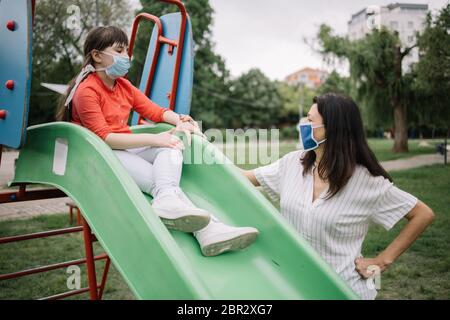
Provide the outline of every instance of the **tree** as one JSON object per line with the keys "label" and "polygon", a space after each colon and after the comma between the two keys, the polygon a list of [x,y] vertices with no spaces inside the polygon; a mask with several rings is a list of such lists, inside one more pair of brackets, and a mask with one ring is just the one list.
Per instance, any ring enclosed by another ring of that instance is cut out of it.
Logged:
{"label": "tree", "polygon": [[308,112],[309,108],[312,104],[313,97],[317,94],[316,90],[311,89],[302,85],[290,85],[284,82],[276,82],[277,88],[282,100],[283,105],[279,117],[279,126],[297,124],[299,120],[300,116],[300,112],[302,112],[301,117],[305,116]]}
{"label": "tree", "polygon": [[374,114],[383,117],[387,114],[391,115],[394,121],[394,152],[408,152],[408,122],[407,118],[409,97],[411,93],[411,82],[402,71],[402,61],[416,45],[402,48],[398,35],[384,28],[374,30],[362,39],[355,41],[350,41],[346,38],[334,35],[329,26],[321,25],[318,36],[321,46],[321,52],[326,55],[331,54],[341,58],[347,58],[350,64],[350,76],[356,85],[358,97],[364,101],[366,106],[375,110]]}
{"label": "tree", "polygon": [[450,121],[450,19],[450,3],[440,10],[439,14],[435,17],[429,14],[426,21],[426,26],[424,32],[419,36],[418,43],[420,50],[420,59],[415,69],[416,76],[415,81],[415,86],[416,90],[421,91],[423,103],[420,104],[422,121],[434,124],[439,127],[448,129]]}
{"label": "tree", "polygon": [[318,89],[318,94],[323,94],[331,92],[342,94],[353,98],[359,104],[364,122],[365,128],[368,132],[370,129],[371,131],[376,130],[379,132],[384,123],[388,123],[390,121],[389,112],[387,117],[374,114],[376,112],[376,108],[370,108],[366,107],[364,101],[359,101],[357,96],[357,92],[355,92],[355,87],[350,77],[341,76],[340,74],[333,70],[326,79]]}
{"label": "tree", "polygon": [[250,127],[255,128],[269,128],[277,123],[283,106],[283,101],[278,91],[276,84],[269,79],[258,69],[252,69],[232,82],[231,89],[230,103],[227,110],[226,115],[224,115],[227,127],[238,128]]}
{"label": "tree", "polygon": [[[228,103],[229,87],[227,83],[229,79],[229,71],[226,69],[224,61],[220,56],[214,53],[211,33],[212,17],[213,11],[208,0],[186,0],[184,3],[191,19],[194,40],[195,44],[194,49],[195,53],[194,70],[194,83],[193,96],[191,108],[191,114],[197,119],[202,120],[204,128],[213,127],[221,127],[224,125],[222,116],[228,107]],[[139,29],[133,56],[134,56],[133,67],[130,73],[130,79],[136,86],[139,82],[143,67],[153,25],[145,24]],[[153,0],[141,0],[142,8],[141,12],[147,12],[156,16],[160,16],[177,11],[177,7]]]}
{"label": "tree", "polygon": [[347,77],[340,76],[337,72],[333,70],[328,76],[318,89],[318,94],[323,94],[331,92],[343,94],[348,96],[352,96],[352,88],[351,79]]}
{"label": "tree", "polygon": [[[57,100],[60,96],[41,87],[41,82],[67,83],[78,73],[83,59],[83,43],[87,33],[97,24],[97,18],[95,1],[87,0],[79,0],[68,2],[57,0],[39,0],[36,4],[35,24],[33,28],[33,45],[32,86],[31,91],[29,124],[53,121]],[[131,18],[128,1],[116,0],[98,0],[98,24],[105,25],[114,25],[124,28],[131,23]],[[67,22],[71,19],[76,19],[76,28],[71,28]]]}

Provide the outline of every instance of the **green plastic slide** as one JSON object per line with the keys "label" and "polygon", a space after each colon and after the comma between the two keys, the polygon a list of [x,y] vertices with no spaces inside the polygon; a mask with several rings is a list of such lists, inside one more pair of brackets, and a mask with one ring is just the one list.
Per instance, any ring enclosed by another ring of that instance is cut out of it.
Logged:
{"label": "green plastic slide", "polygon": [[[340,278],[284,219],[266,198],[246,180],[232,163],[220,164],[207,164],[224,157],[222,153],[203,138],[193,136],[191,147],[184,152],[186,162],[192,163],[197,153],[202,151],[206,164],[184,164],[181,187],[197,206],[211,211],[224,222],[238,226],[252,226],[259,229],[260,235],[255,243],[243,251],[226,253],[215,257],[203,257],[193,235],[168,230],[152,210],[150,203],[151,197],[141,192],[112,151],[98,136],[80,126],[62,121],[28,127],[26,144],[20,151],[13,183],[42,183],[51,185],[63,191],[77,203],[99,241],[138,299],[353,299],[358,298]],[[141,126],[131,128],[136,133],[154,133],[170,129],[166,123],[153,126]]]}

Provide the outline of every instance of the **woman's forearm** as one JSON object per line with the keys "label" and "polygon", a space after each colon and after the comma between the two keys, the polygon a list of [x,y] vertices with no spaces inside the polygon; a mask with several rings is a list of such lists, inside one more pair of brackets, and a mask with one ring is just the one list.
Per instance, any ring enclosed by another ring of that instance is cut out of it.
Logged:
{"label": "woman's forearm", "polygon": [[406,217],[409,221],[405,226],[400,233],[386,249],[377,256],[381,264],[380,268],[384,269],[394,262],[403,252],[407,250],[427,227],[431,224],[434,219],[434,214],[432,210],[422,202],[419,200],[417,204]]}
{"label": "woman's forearm", "polygon": [[150,146],[152,142],[153,134],[142,133],[140,134],[118,133],[111,133],[106,136],[105,142],[113,149],[122,149],[135,148],[147,146]]}
{"label": "woman's forearm", "polygon": [[165,122],[176,126],[178,122],[180,122],[181,121],[180,116],[176,113],[170,110],[165,112],[164,111],[163,117],[163,121]]}
{"label": "woman's forearm", "polygon": [[242,174],[248,178],[251,183],[255,186],[260,186],[259,182],[257,181],[256,177],[253,172],[254,171],[249,170],[245,170],[241,169]]}

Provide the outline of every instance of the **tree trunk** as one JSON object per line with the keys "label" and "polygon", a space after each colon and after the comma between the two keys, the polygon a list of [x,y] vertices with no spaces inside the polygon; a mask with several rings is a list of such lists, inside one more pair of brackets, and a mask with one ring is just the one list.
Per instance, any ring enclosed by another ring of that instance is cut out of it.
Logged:
{"label": "tree trunk", "polygon": [[[398,92],[391,97],[391,104],[394,110],[394,141],[393,152],[397,153],[404,152],[408,152],[408,133],[407,112],[407,108],[404,102],[401,97],[401,93]],[[403,55],[401,51],[401,47],[399,43],[396,48],[395,61],[395,74],[398,83],[402,83],[402,63]]]}
{"label": "tree trunk", "polygon": [[397,153],[404,152],[408,152],[408,134],[407,113],[407,109],[405,105],[398,99],[393,99],[392,103],[394,110],[394,141],[393,152]]}

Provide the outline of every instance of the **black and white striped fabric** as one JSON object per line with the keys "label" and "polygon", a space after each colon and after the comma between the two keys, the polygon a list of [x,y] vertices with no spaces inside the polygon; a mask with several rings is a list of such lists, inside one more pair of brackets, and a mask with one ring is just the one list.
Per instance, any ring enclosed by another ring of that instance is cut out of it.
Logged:
{"label": "black and white striped fabric", "polygon": [[272,164],[258,168],[253,171],[258,181],[266,192],[275,200],[280,200],[280,207],[281,213],[311,245],[335,270],[362,299],[375,299],[377,292],[355,270],[354,260],[361,256],[361,247],[368,230],[370,222],[378,224],[389,230],[417,204],[417,198],[393,185],[389,180],[381,176],[373,177],[364,166],[358,166],[346,186],[330,199],[325,200],[326,190],[313,203],[313,176],[311,172],[303,177],[303,167],[300,160],[305,151],[293,151]]}

